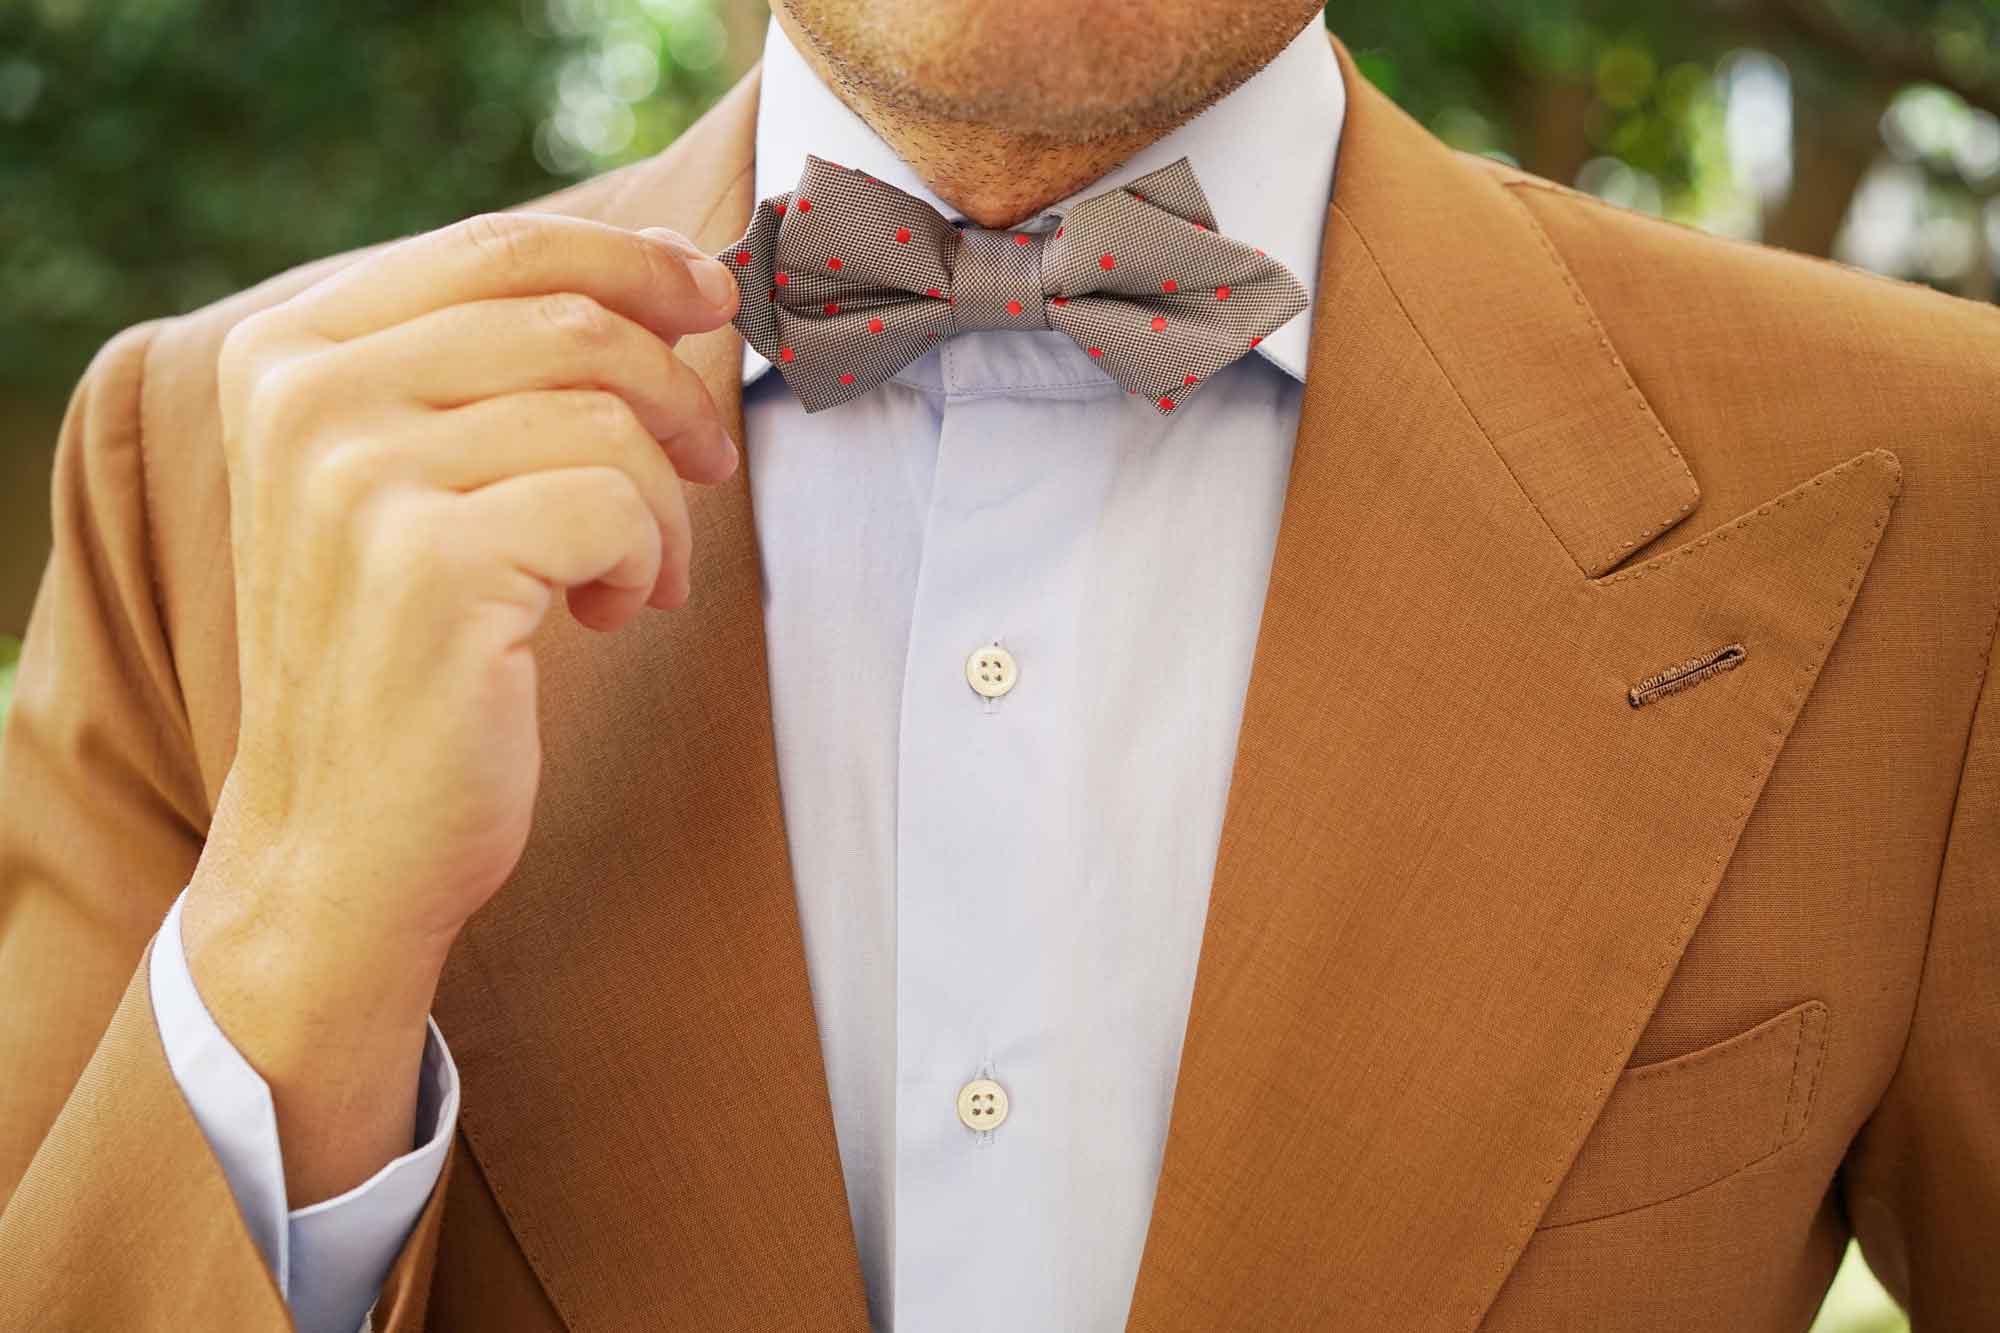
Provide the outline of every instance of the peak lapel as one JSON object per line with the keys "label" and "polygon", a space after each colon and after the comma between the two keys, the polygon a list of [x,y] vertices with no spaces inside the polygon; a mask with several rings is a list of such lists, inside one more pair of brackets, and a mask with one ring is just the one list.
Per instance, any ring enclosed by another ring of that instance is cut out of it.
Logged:
{"label": "peak lapel", "polygon": [[[1369,87],[1341,49],[1351,111],[1325,241],[1305,406],[1235,768],[1157,1201],[1129,1326],[1135,1330],[1362,1328],[1465,1331],[1478,1325],[1593,1123],[1705,908],[1867,569],[1898,485],[1893,455],[1863,453],[1693,541],[1639,564],[1630,556],[1693,511],[1700,491],[1538,230],[1490,170],[1449,153]],[[1696,654],[1737,642],[1741,665],[1641,708],[1627,703],[1629,687]]]}
{"label": "peak lapel", "polygon": [[[545,760],[533,835],[516,873],[459,939],[436,1007],[463,1077],[462,1130],[508,1223],[557,1310],[572,1328],[727,1331],[803,1327],[863,1333],[867,1316],[811,1002],[777,786],[747,466],[724,483],[687,491],[695,530],[695,595],[678,613],[648,613],[613,636],[583,630],[558,606],[537,636]],[[669,152],[539,205],[629,226],[670,225],[713,251],[739,232],[750,211],[755,72]],[[680,344],[741,439],[739,340],[728,328]]]}

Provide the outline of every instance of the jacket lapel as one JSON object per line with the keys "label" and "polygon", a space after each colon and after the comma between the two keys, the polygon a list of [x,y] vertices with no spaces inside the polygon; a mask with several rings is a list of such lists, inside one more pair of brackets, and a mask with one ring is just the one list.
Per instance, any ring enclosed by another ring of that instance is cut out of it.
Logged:
{"label": "jacket lapel", "polygon": [[[1134,1330],[1349,1328],[1468,1330],[1480,1322],[1599,1112],[1704,910],[1865,573],[1898,487],[1892,455],[1862,453],[1698,539],[1641,563],[1632,557],[1693,511],[1700,490],[1546,243],[1492,166],[1451,154],[1368,86],[1341,49],[1352,100],[1325,244],[1303,417],[1236,762],[1159,1190],[1129,1325]],[[1736,668],[1635,709],[1628,688],[1693,656],[1733,643],[1745,650]]]}
{"label": "jacket lapel", "polygon": [[[545,764],[531,842],[514,876],[460,936],[436,1008],[462,1074],[462,1131],[498,1204],[556,1309],[573,1329],[867,1330],[865,1299],[836,1147],[792,884],[776,776],[747,466],[726,482],[688,490],[695,532],[695,595],[683,610],[642,616],[613,636],[583,630],[557,606],[538,635]],[[669,225],[714,251],[736,236],[749,212],[756,81],[754,73],[668,153],[536,205],[630,226]],[[739,340],[727,329],[680,344],[741,439]]]}

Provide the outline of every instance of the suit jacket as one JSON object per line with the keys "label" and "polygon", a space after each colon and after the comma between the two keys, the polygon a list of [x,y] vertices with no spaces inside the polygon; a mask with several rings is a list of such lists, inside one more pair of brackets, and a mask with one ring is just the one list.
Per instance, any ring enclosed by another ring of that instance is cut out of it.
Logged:
{"label": "suit jacket", "polygon": [[[1129,1329],[1802,1329],[1854,1232],[1922,1329],[2000,1328],[2000,719],[1990,665],[2000,604],[2000,311],[1643,217],[1443,146],[1366,84],[1341,49],[1352,101],[1326,233],[1302,422],[1243,723],[1159,1187]],[[691,605],[601,637],[554,613],[540,633],[546,773],[525,858],[458,942],[435,1006],[463,1074],[463,1116],[445,1175],[384,1287],[377,1330],[865,1330],[867,1315],[827,1102],[775,778],[748,469],[691,492],[700,576]],[[350,261],[342,256],[108,343],[80,385],[57,450],[56,542],[26,641],[0,799],[0,1324],[8,1328],[282,1330],[288,1316],[163,1058],[143,981],[146,943],[198,856],[239,725],[228,515],[213,363],[229,327]],[[755,71],[668,151],[535,204],[628,226],[669,224],[714,251],[739,234],[750,208]],[[681,344],[726,413],[740,418],[737,335],[728,328]],[[1719,667],[1686,687],[1632,694],[1720,651]]]}

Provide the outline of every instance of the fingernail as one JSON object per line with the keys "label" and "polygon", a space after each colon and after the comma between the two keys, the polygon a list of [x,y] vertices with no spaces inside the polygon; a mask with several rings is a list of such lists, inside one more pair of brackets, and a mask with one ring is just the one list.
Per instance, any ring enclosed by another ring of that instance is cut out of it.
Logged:
{"label": "fingernail", "polygon": [[712,306],[726,309],[737,297],[737,280],[726,267],[712,258],[704,258],[690,265],[695,286]]}

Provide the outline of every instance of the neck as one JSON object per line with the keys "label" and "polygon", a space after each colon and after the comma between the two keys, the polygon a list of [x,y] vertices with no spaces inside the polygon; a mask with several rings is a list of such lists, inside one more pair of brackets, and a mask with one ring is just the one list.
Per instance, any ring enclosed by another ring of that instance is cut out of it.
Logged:
{"label": "neck", "polygon": [[817,75],[845,101],[936,194],[983,228],[1003,228],[1021,221],[1104,175],[1161,135],[1157,133],[1113,135],[1081,141],[1026,134],[995,125],[929,119],[906,108],[886,109],[829,64],[782,7],[774,7],[776,19]]}

